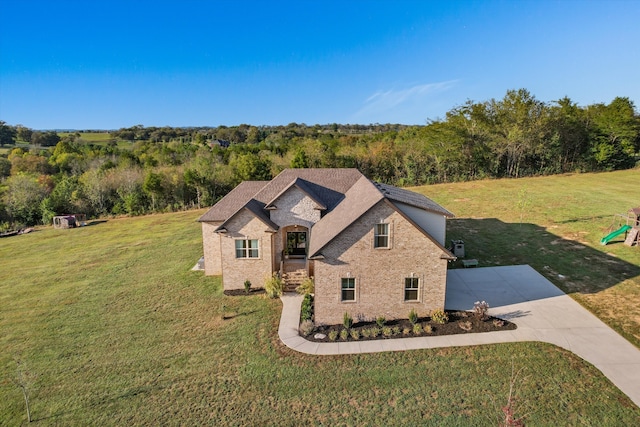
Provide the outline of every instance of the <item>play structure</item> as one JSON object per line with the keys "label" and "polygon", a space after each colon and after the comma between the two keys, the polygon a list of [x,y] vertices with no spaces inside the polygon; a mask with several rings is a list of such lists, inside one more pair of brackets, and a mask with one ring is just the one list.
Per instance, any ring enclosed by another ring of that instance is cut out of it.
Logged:
{"label": "play structure", "polygon": [[622,214],[618,214],[614,216],[614,221],[609,229],[609,233],[601,239],[600,244],[606,245],[619,236],[624,235],[624,245],[631,246],[635,245],[640,246],[640,206],[629,210],[626,215]]}

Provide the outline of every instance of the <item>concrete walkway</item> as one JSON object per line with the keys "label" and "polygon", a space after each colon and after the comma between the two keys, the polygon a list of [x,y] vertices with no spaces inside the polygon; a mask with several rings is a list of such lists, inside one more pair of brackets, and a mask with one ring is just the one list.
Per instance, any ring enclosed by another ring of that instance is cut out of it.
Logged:
{"label": "concrete walkway", "polygon": [[510,342],[539,341],[554,344],[570,351],[594,365],[636,404],[640,407],[640,349],[631,344],[529,266],[515,266],[449,270],[447,278],[447,293],[445,305],[447,310],[471,310],[475,301],[486,300],[490,305],[489,314],[516,323],[518,328],[512,331],[470,334],[347,342],[320,343],[308,341],[298,334],[298,326],[302,296],[295,294],[286,294],[282,297],[283,309],[278,332],[280,338],[286,346],[305,354],[326,355],[368,353]]}

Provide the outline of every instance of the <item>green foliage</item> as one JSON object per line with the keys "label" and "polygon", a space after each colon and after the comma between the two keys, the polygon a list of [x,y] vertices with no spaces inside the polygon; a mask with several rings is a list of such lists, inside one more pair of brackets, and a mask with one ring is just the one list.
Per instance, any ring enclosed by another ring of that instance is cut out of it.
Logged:
{"label": "green foliage", "polygon": [[392,335],[397,336],[395,335],[399,335],[401,331],[400,327],[396,325],[392,327]]}
{"label": "green foliage", "polygon": [[328,335],[329,340],[334,341],[336,340],[339,334],[340,333],[336,330],[331,330]]}
{"label": "green foliage", "polygon": [[313,318],[313,303],[311,295],[307,294],[303,298],[301,306],[301,321],[310,320],[314,319]]}
{"label": "green foliage", "polygon": [[376,324],[381,328],[385,325],[386,321],[386,318],[383,316],[378,316],[376,319]]}
{"label": "green foliage", "polygon": [[296,292],[300,294],[305,295],[313,294],[315,290],[315,286],[313,277],[306,277],[302,282],[296,289]]}
{"label": "green foliage", "polygon": [[252,284],[251,283],[248,279],[244,281],[244,289],[246,294],[249,294],[251,289]]}
{"label": "green foliage", "polygon": [[277,273],[273,273],[270,277],[268,277],[265,281],[264,287],[266,295],[271,298],[279,298],[282,294],[284,290],[284,282]]}
{"label": "green foliage", "polygon": [[345,329],[349,329],[352,327],[353,323],[353,319],[349,314],[348,312],[345,312],[343,316],[343,325]]}
{"label": "green foliage", "polygon": [[346,341],[348,339],[349,335],[349,330],[347,329],[342,329],[340,332],[340,338],[344,341]]}
{"label": "green foliage", "polygon": [[449,319],[447,314],[441,309],[436,309],[438,310],[434,310],[431,314],[431,317],[434,322],[439,324],[443,324],[447,323]]}
{"label": "green foliage", "polygon": [[387,337],[391,337],[392,335],[392,328],[388,326],[385,326],[381,328],[383,336]]}
{"label": "green foliage", "polygon": [[415,325],[418,320],[418,315],[414,308],[409,312],[408,319],[412,325]]}
{"label": "green foliage", "polygon": [[418,336],[422,334],[423,333],[423,329],[422,324],[418,323],[416,323],[412,325],[412,331],[414,335]]}
{"label": "green foliage", "polygon": [[350,335],[353,340],[359,340],[360,338],[360,330],[353,328],[355,329],[350,329]]}

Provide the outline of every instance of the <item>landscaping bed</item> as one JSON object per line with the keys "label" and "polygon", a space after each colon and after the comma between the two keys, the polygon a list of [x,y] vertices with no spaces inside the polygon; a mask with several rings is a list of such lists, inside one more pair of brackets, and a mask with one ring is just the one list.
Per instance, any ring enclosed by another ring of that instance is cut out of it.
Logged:
{"label": "landscaping bed", "polygon": [[483,312],[479,313],[475,311],[439,311],[430,317],[418,318],[413,311],[410,315],[410,319],[403,319],[387,320],[382,317],[370,322],[361,322],[353,323],[352,319],[345,313],[345,321],[339,325],[325,325],[313,326],[308,319],[312,318],[313,302],[312,296],[305,296],[302,305],[300,335],[308,340],[316,342],[349,341],[407,338],[422,336],[434,336],[514,330],[518,327],[511,322],[493,317],[486,314],[487,304]]}

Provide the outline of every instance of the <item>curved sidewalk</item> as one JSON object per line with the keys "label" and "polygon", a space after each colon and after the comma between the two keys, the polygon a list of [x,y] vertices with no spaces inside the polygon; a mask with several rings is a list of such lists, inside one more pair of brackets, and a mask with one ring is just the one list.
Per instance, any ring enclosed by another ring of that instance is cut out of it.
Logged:
{"label": "curved sidewalk", "polygon": [[283,308],[278,333],[284,344],[296,351],[308,354],[321,355],[353,354],[487,344],[508,342],[539,341],[554,344],[570,351],[594,365],[636,404],[640,407],[640,350],[630,343],[567,295],[528,265],[514,266],[448,270],[445,309],[454,310],[470,310],[476,300],[486,300],[490,305],[489,314],[518,324],[517,330],[485,333],[363,341],[321,343],[306,340],[298,334],[298,326],[302,296],[295,294],[286,294],[282,296]]}

